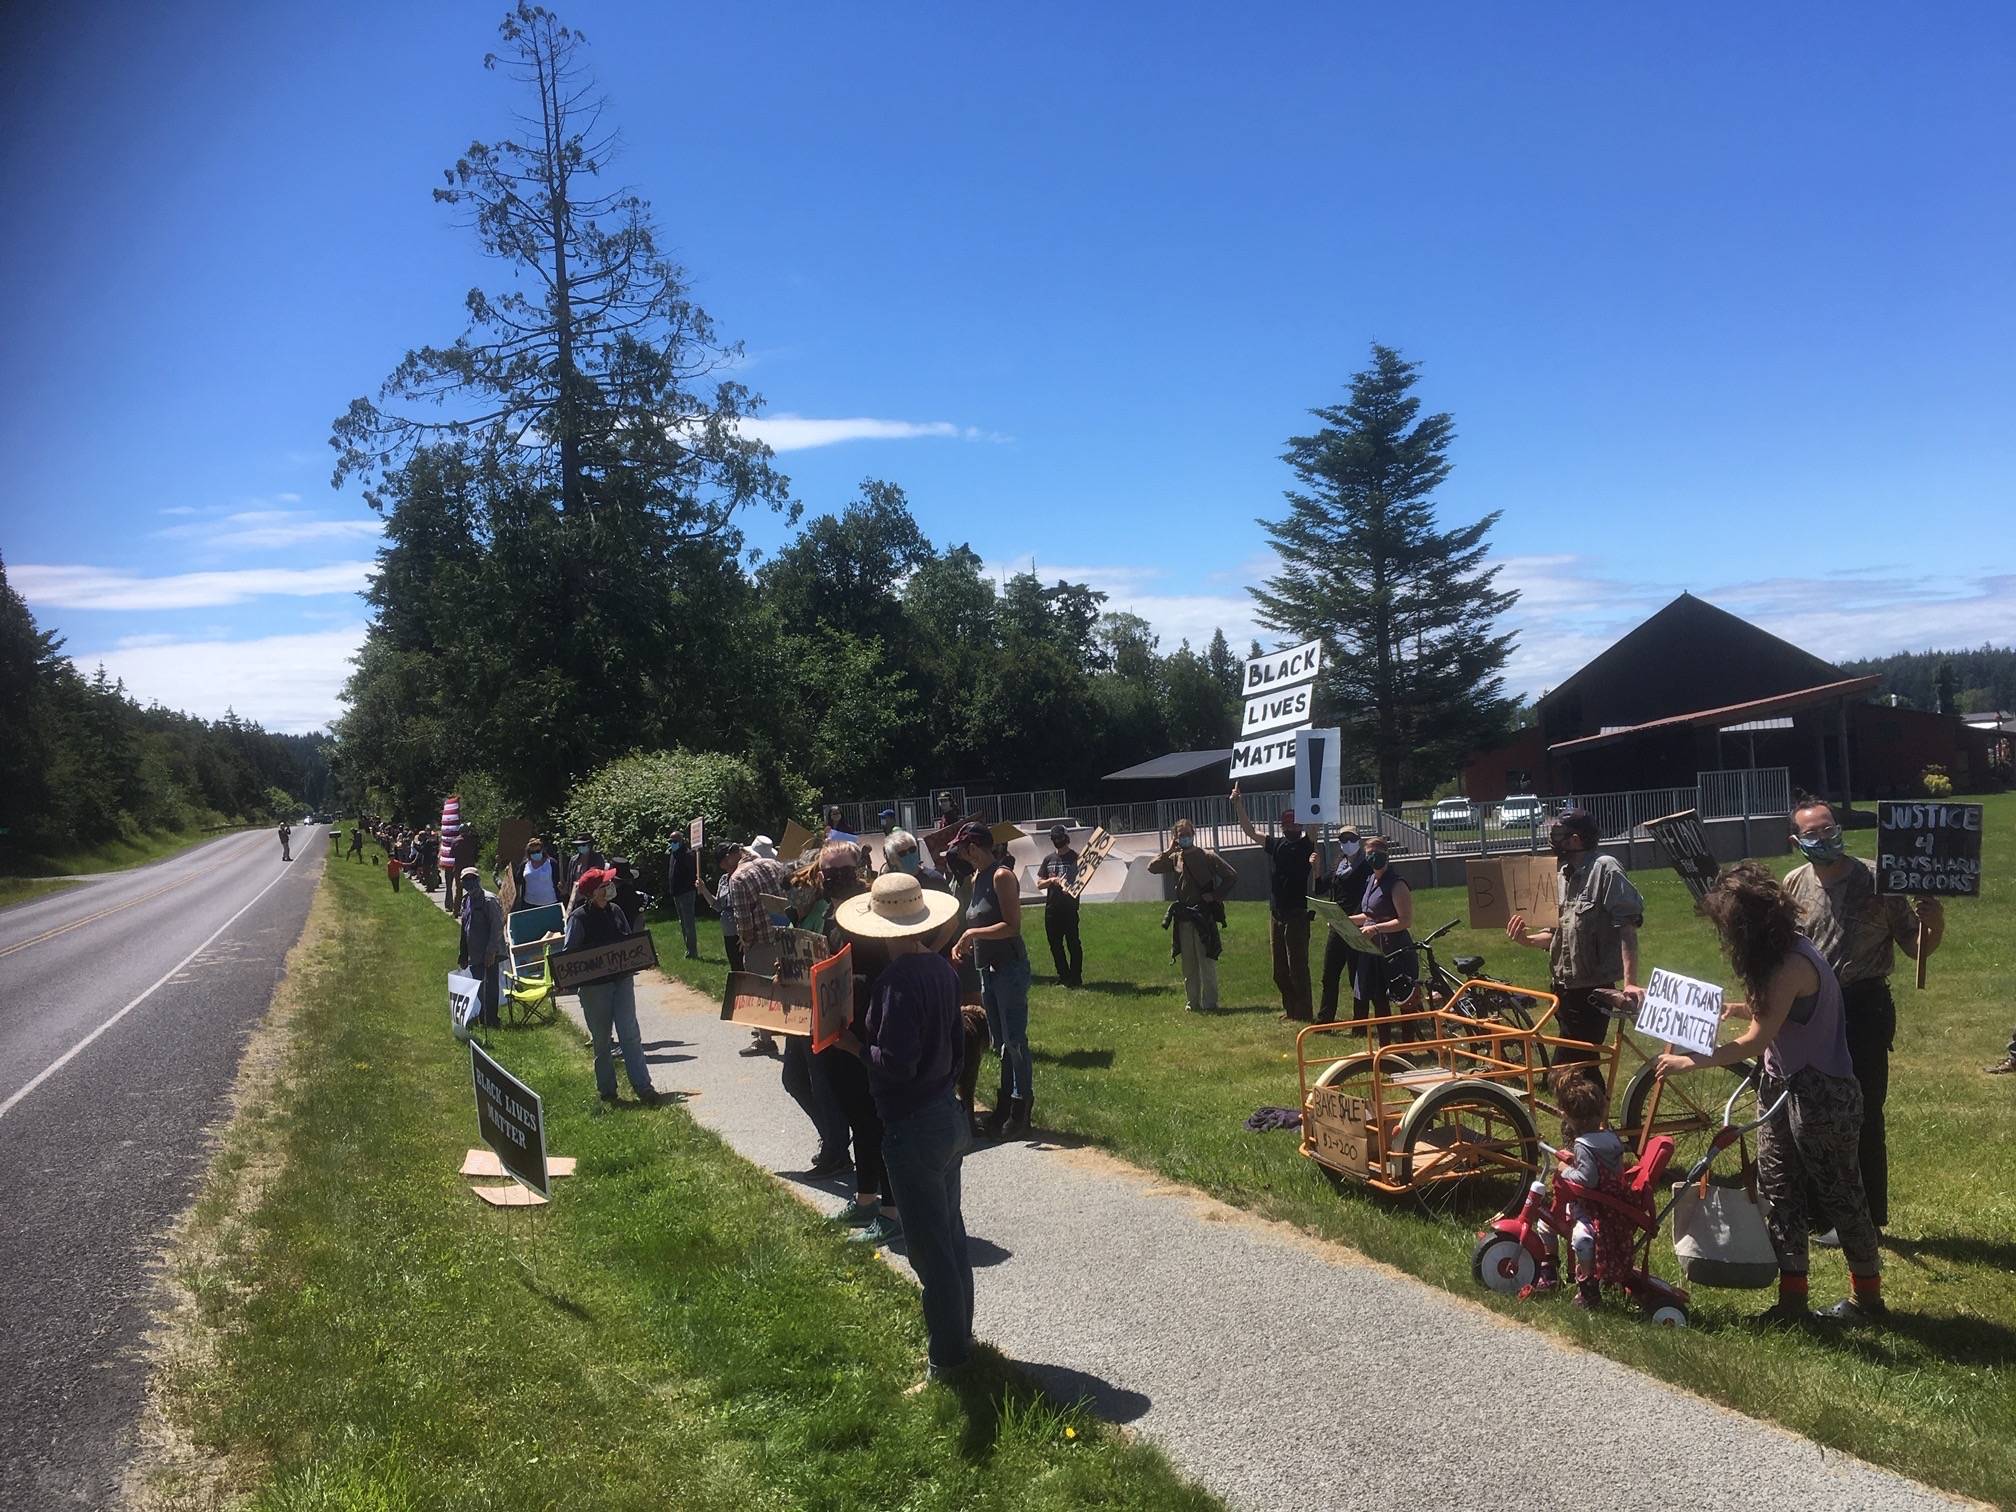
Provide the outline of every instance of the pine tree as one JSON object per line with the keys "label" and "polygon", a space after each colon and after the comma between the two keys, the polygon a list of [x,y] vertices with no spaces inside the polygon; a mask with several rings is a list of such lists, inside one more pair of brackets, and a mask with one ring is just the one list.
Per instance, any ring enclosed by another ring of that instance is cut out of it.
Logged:
{"label": "pine tree", "polygon": [[1468,751],[1503,728],[1508,708],[1499,674],[1509,655],[1514,636],[1494,633],[1494,621],[1518,596],[1495,588],[1496,567],[1485,567],[1486,538],[1499,513],[1446,532],[1437,528],[1432,495],[1449,474],[1453,421],[1447,413],[1422,416],[1413,390],[1419,366],[1375,343],[1370,367],[1354,376],[1347,401],[1312,411],[1323,425],[1312,435],[1292,437],[1285,458],[1298,480],[1283,519],[1262,521],[1284,569],[1253,593],[1264,625],[1299,639],[1324,638],[1326,670],[1318,690],[1323,709],[1370,758],[1386,803],[1427,790],[1457,766]]}

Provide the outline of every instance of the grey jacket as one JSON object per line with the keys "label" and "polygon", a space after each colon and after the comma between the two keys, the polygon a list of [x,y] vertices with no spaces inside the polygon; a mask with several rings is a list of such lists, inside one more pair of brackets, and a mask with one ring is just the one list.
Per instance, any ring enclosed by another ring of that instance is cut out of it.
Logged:
{"label": "grey jacket", "polygon": [[486,893],[479,899],[472,896],[463,929],[460,965],[488,967],[502,954],[505,941],[505,925],[501,905],[494,894]]}

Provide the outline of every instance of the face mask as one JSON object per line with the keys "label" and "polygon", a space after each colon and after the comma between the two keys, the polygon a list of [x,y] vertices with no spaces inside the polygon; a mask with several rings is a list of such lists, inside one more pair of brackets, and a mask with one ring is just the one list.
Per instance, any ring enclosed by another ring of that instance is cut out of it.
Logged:
{"label": "face mask", "polygon": [[1371,869],[1375,871],[1381,871],[1387,867],[1389,859],[1388,855],[1383,851],[1372,851],[1368,858]]}
{"label": "face mask", "polygon": [[1361,849],[1361,843],[1357,841],[1347,841],[1342,843],[1342,852],[1347,857],[1356,857]]}
{"label": "face mask", "polygon": [[908,851],[893,857],[893,863],[897,869],[909,875],[916,875],[919,865],[919,859],[917,853],[913,851]]}
{"label": "face mask", "polygon": [[852,869],[830,871],[823,874],[822,881],[823,892],[830,897],[847,890],[855,883],[855,873]]}
{"label": "face mask", "polygon": [[537,850],[529,852],[529,861],[535,864],[539,862],[543,859],[543,852]]}
{"label": "face mask", "polygon": [[575,850],[577,855],[585,855],[590,847],[586,843],[575,845]]}
{"label": "face mask", "polygon": [[1177,837],[1177,843],[1181,848],[1188,849],[1194,845],[1194,836],[1185,835]]}
{"label": "face mask", "polygon": [[1827,864],[1840,860],[1845,854],[1845,843],[1839,836],[1831,838],[1817,838],[1795,837],[1795,844],[1800,853],[1809,861],[1818,864]]}

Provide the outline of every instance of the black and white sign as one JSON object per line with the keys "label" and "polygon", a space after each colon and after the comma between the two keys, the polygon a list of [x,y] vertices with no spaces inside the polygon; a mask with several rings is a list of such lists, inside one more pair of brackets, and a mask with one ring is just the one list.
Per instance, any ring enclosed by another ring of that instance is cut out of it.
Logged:
{"label": "black and white sign", "polygon": [[1300,731],[1291,729],[1240,742],[1234,746],[1230,767],[1231,777],[1235,779],[1292,766],[1295,761],[1296,739]]}
{"label": "black and white sign", "polygon": [[1686,810],[1672,815],[1646,821],[1642,827],[1652,835],[1671,866],[1679,876],[1695,901],[1700,902],[1719,873],[1719,866],[1712,854],[1706,830],[1696,810]]}
{"label": "black and white sign", "polygon": [[1679,1050],[1705,1056],[1714,1052],[1723,1006],[1723,993],[1721,987],[1662,969],[1653,970],[1637,1015],[1636,1026],[1640,1031]]}
{"label": "black and white sign", "polygon": [[655,943],[648,930],[640,930],[625,938],[605,944],[586,946],[549,956],[549,970],[556,991],[568,992],[657,966]]}
{"label": "black and white sign", "polygon": [[1242,737],[1250,737],[1282,727],[1306,725],[1312,717],[1312,701],[1313,685],[1306,685],[1280,692],[1258,695],[1248,700],[1245,707]]}
{"label": "black and white sign", "polygon": [[1880,801],[1878,807],[1876,891],[1880,895],[1979,896],[1983,810],[1980,804]]}
{"label": "black and white sign", "polygon": [[481,1013],[479,977],[457,969],[448,973],[448,991],[452,1030],[458,1039],[467,1039],[470,1033],[470,1027]]}
{"label": "black and white sign", "polygon": [[1300,732],[1297,742],[1293,809],[1303,826],[1319,826],[1338,823],[1341,793],[1341,732],[1334,728],[1309,728]]}
{"label": "black and white sign", "polygon": [[527,1188],[550,1200],[551,1192],[543,1120],[543,1107],[539,1095],[504,1069],[474,1040],[469,1045],[480,1138],[497,1156],[506,1173]]}
{"label": "black and white sign", "polygon": [[1320,670],[1322,642],[1315,640],[1296,647],[1247,660],[1244,665],[1244,693],[1249,699],[1265,693],[1275,692],[1313,681]]}

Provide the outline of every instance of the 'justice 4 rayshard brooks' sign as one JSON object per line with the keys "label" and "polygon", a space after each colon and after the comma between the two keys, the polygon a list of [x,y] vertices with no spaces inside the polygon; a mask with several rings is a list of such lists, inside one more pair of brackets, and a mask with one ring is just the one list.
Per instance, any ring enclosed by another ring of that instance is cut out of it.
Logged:
{"label": "'justice 4 rayshard brooks' sign", "polygon": [[1322,644],[1319,640],[1247,660],[1242,681],[1247,699],[1242,722],[1242,737],[1232,752],[1230,774],[1235,779],[1295,765],[1298,735],[1309,728],[1312,718],[1314,682],[1321,668]]}

